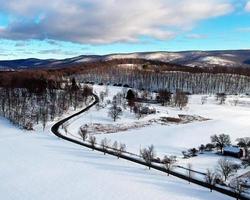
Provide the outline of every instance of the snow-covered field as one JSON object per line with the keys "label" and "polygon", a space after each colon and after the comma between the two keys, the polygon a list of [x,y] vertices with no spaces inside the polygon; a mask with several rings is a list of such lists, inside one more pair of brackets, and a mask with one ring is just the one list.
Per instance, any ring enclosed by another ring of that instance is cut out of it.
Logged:
{"label": "snow-covered field", "polygon": [[[19,129],[11,125],[7,120],[0,118],[0,165],[0,191],[1,199],[9,200],[13,199],[18,200],[77,199],[93,200],[118,199],[138,199],[156,199],[187,200],[230,199],[229,197],[215,192],[211,193],[206,189],[186,182],[177,178],[169,177],[162,173],[147,169],[139,165],[110,156],[95,152],[59,139],[49,131],[52,122],[43,133],[40,126],[36,127],[36,131],[28,132]],[[142,123],[152,119],[164,116],[176,116],[180,114],[187,114],[198,115],[211,119],[207,121],[176,125],[177,124],[161,125],[156,123],[152,125],[113,134],[96,135],[99,143],[104,136],[112,142],[116,140],[127,145],[127,150],[135,153],[139,152],[140,147],[145,147],[154,143],[158,156],[169,155],[177,155],[180,159],[182,150],[208,143],[211,135],[223,133],[230,134],[233,142],[236,138],[249,135],[250,126],[248,122],[250,117],[250,107],[246,105],[250,100],[246,97],[240,99],[242,103],[237,106],[230,105],[229,101],[224,105],[217,105],[212,96],[205,105],[201,105],[201,96],[191,96],[189,107],[181,111],[176,108],[155,106],[159,113],[140,119]],[[72,120],[68,127],[68,136],[79,137],[77,133],[80,126],[89,123],[113,124],[112,119],[107,114],[108,108],[99,109],[94,108]],[[194,169],[203,171],[207,168],[214,167],[219,157],[213,154],[204,154],[197,157],[186,160],[179,159],[178,164],[185,165],[189,162],[193,164]],[[127,110],[115,124],[120,125],[135,123],[136,119],[134,115]],[[107,99],[111,99],[122,88],[110,87]],[[93,87],[97,93],[106,89],[102,85]]]}
{"label": "snow-covered field", "polygon": [[72,199],[76,200],[80,199],[91,200],[117,199],[122,200],[155,199],[159,200],[163,199],[182,200],[207,200],[211,199],[224,200],[231,198],[215,192],[211,193],[208,190],[186,182],[176,178],[168,177],[164,174],[151,170],[150,171],[143,167],[126,161],[109,156],[105,156],[100,153],[95,152],[59,139],[53,135],[47,130],[44,132],[28,132],[17,129],[4,119],[0,118],[0,186],[0,193],[1,199],[8,200],[41,200],[56,199],[67,200]]}
{"label": "snow-covered field", "polygon": [[[249,125],[250,113],[250,98],[245,96],[229,96],[224,105],[219,105],[214,96],[208,96],[207,103],[201,105],[201,99],[203,95],[191,95],[188,106],[182,110],[171,107],[164,107],[157,105],[153,105],[159,113],[155,115],[150,115],[139,120],[140,124],[151,119],[163,117],[164,116],[175,117],[179,114],[198,115],[211,120],[199,122],[198,121],[186,124],[171,124],[167,125],[153,124],[152,125],[126,131],[109,134],[97,134],[96,136],[99,142],[104,138],[107,138],[111,144],[115,141],[125,143],[128,151],[139,154],[139,150],[152,144],[155,146],[157,156],[162,157],[165,155],[174,155],[178,157],[178,164],[185,167],[188,163],[192,163],[194,169],[205,173],[208,168],[212,170],[216,167],[218,159],[222,156],[207,153],[190,159],[182,159],[182,151],[193,147],[197,148],[202,144],[210,143],[210,136],[216,134],[229,134],[231,138],[232,143],[236,143],[235,140],[240,137],[249,137],[250,123]],[[124,126],[124,124],[130,124],[138,122],[137,118],[127,109],[118,121],[114,123],[108,115],[108,108],[97,110],[94,107],[92,110],[72,122],[68,128],[69,132],[78,138],[78,131],[80,126],[86,124],[97,123],[110,125],[114,124]],[[118,87],[109,87],[109,95],[106,100],[111,98],[117,93],[122,91],[122,89]],[[94,88],[97,93],[106,89],[102,86],[101,86],[95,86]],[[236,106],[232,103],[237,99],[238,103]],[[228,158],[234,161],[240,162],[238,159]]]}

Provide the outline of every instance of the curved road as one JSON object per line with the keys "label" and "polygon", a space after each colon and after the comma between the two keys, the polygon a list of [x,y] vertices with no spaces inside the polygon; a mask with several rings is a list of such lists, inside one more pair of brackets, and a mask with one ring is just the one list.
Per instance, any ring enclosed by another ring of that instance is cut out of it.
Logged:
{"label": "curved road", "polygon": [[[97,95],[93,94],[92,94],[95,100],[88,106],[82,110],[68,117],[63,119],[52,126],[51,131],[57,136],[63,139],[76,144],[95,150],[109,154],[115,156],[117,156],[116,152],[108,150],[103,150],[102,148],[85,143],[81,142],[81,141],[66,137],[59,132],[59,127],[67,121],[87,111],[99,102],[99,99]],[[193,178],[187,177],[187,176],[174,171],[167,171],[167,169],[161,166],[153,164],[148,164],[142,160],[126,155],[122,154],[119,157],[138,164],[145,166],[150,167],[154,169],[165,173],[169,173],[169,174],[174,176],[201,186],[210,189],[211,185],[202,181]],[[213,190],[222,193],[231,197],[238,198],[240,197],[241,200],[250,200],[249,198],[238,194],[232,191],[216,186],[212,186]]]}
{"label": "curved road", "polygon": [[52,126],[51,131],[57,136],[65,140],[78,144],[91,148],[93,147],[87,144],[83,144],[83,143],[73,139],[67,137],[59,133],[59,129],[61,125],[62,125],[69,120],[87,111],[99,102],[99,99],[97,95],[93,94],[92,94],[95,100],[95,101],[82,110],[68,117],[63,119]]}

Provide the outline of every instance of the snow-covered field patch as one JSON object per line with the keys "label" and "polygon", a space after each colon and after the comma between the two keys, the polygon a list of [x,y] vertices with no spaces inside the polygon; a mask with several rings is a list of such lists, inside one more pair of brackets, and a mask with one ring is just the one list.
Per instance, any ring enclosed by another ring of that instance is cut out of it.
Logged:
{"label": "snow-covered field patch", "polygon": [[80,199],[91,200],[103,200],[107,199],[122,200],[154,199],[161,200],[167,199],[182,200],[206,200],[213,199],[224,200],[232,199],[226,196],[215,192],[210,193],[209,190],[195,185],[190,185],[186,182],[176,178],[168,177],[164,174],[152,170],[150,171],[145,168],[123,160],[101,154],[70,143],[57,138],[47,130],[44,132],[28,132],[17,129],[4,119],[0,118],[0,155],[2,159],[0,161],[0,189],[1,199],[8,200],[42,200],[55,199],[68,200],[72,199],[76,200]]}
{"label": "snow-covered field patch", "polygon": [[[49,128],[54,123],[50,123],[44,133],[41,127],[37,126],[36,131],[28,132],[17,129],[4,119],[0,118],[0,154],[2,158],[0,162],[0,193],[4,199],[28,199],[84,199],[88,200],[97,199],[158,199],[190,200],[199,199],[231,199],[227,196],[222,195],[194,185],[181,180],[153,170],[148,170],[144,167],[110,156],[95,152],[59,139],[50,132]],[[111,145],[114,141],[125,143],[129,152],[139,154],[140,149],[153,144],[156,150],[157,156],[172,155],[177,156],[177,164],[185,167],[191,163],[194,170],[205,172],[207,168],[214,169],[222,156],[209,152],[187,159],[182,159],[182,151],[208,143],[211,135],[223,133],[230,135],[233,143],[236,138],[249,136],[250,126],[248,122],[250,117],[249,97],[245,96],[239,97],[229,96],[224,105],[219,105],[214,96],[208,96],[205,104],[201,103],[202,95],[194,95],[189,97],[189,105],[182,110],[171,106],[163,107],[157,104],[149,105],[156,109],[156,114],[148,115],[139,119],[128,109],[124,109],[122,117],[115,122],[108,115],[109,106],[95,107],[73,119],[67,125],[68,137],[80,138],[78,134],[79,128],[85,124],[92,128],[96,124],[112,128],[129,126],[136,123],[143,124],[153,120],[159,120],[165,117],[177,118],[181,116],[185,118],[198,120],[192,120],[187,123],[154,123],[136,128],[132,127],[115,133],[101,134],[101,129],[98,133],[94,130],[90,133],[96,136],[98,143],[106,137]],[[93,86],[97,94],[108,89],[108,95],[103,102],[111,101],[114,95],[124,89],[117,87]],[[248,173],[249,168],[240,169],[238,175],[233,176],[231,180],[242,174]],[[230,158],[230,160],[240,163],[240,159]],[[233,105],[237,97],[237,106]]]}
{"label": "snow-covered field patch", "polygon": [[[191,95],[189,98],[189,103],[187,107],[182,110],[178,108],[168,106],[164,107],[156,104],[152,105],[157,110],[156,114],[143,117],[138,120],[134,114],[127,109],[123,111],[123,115],[115,123],[108,115],[108,108],[97,109],[93,108],[91,112],[86,113],[81,116],[68,125],[68,129],[72,135],[79,137],[78,133],[79,127],[88,124],[90,127],[96,124],[115,129],[117,131],[110,131],[109,135],[103,128],[103,135],[101,128],[97,131],[93,129],[90,133],[95,135],[99,143],[102,139],[107,138],[110,146],[115,141],[125,143],[127,147],[127,151],[137,154],[139,154],[141,148],[147,147],[153,144],[155,148],[158,157],[162,158],[165,155],[172,155],[177,156],[177,164],[185,167],[191,162],[193,169],[205,173],[207,169],[216,170],[218,160],[223,157],[214,153],[199,154],[195,158],[183,159],[182,151],[185,151],[191,148],[197,148],[202,144],[206,144],[211,142],[210,137],[215,134],[226,134],[230,135],[232,143],[235,144],[237,138],[249,136],[250,125],[248,122],[250,118],[250,108],[248,105],[250,102],[250,98],[246,96],[228,96],[225,104],[220,105],[215,96],[207,96],[207,101],[203,105],[201,100],[204,95]],[[148,125],[134,128],[129,128],[124,130],[118,128],[129,126],[134,123],[145,123],[149,121],[158,120],[167,117],[179,118],[179,115],[194,116],[200,116],[200,119],[207,119],[205,120],[196,120],[189,123],[152,123]],[[109,87],[109,95],[107,99],[111,100],[115,94],[123,90],[117,87]],[[97,93],[105,89],[103,86],[95,86],[94,88]],[[231,160],[240,163],[240,160],[228,157]]]}

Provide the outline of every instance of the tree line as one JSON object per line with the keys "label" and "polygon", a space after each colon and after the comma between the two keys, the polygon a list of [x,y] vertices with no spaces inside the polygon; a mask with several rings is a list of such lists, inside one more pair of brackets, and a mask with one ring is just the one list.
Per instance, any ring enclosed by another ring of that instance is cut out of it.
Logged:
{"label": "tree line", "polygon": [[78,81],[87,82],[91,82],[101,84],[121,85],[142,90],[155,91],[166,89],[171,92],[178,90],[195,94],[209,94],[224,93],[231,94],[248,93],[250,90],[250,77],[242,75],[236,74],[218,73],[196,73],[176,71],[158,71],[160,72],[135,69],[129,69],[118,67],[114,67],[106,67],[94,68],[89,70],[82,74],[74,75]]}
{"label": "tree line", "polygon": [[[250,69],[246,68],[235,68],[219,66],[209,67],[191,67],[156,61],[141,59],[116,59],[112,60],[91,62],[67,65],[67,66],[60,68],[48,68],[37,70],[27,70],[11,72],[0,72],[0,86],[19,87],[30,87],[30,83],[40,85],[44,83],[44,80],[47,80],[47,87],[53,88],[60,87],[61,83],[71,77],[77,77],[78,80],[82,82],[91,82],[107,84],[115,84],[126,85],[134,88],[155,91],[153,90],[167,89],[172,92],[179,90],[192,93],[228,93],[232,94],[237,93],[247,93],[250,89]],[[125,66],[129,64],[131,67]]]}
{"label": "tree line", "polygon": [[63,87],[59,88],[49,87],[47,84],[47,80],[36,85],[36,84],[29,83],[32,85],[24,88],[6,87],[0,88],[0,115],[8,119],[15,124],[28,130],[32,130],[34,125],[41,123],[44,130],[48,121],[53,121],[55,118],[60,116],[67,111],[71,106],[75,111],[77,107],[81,107],[85,105],[89,99],[88,97],[92,94],[92,88],[86,85],[82,86],[75,81],[73,78],[69,83],[66,83]]}

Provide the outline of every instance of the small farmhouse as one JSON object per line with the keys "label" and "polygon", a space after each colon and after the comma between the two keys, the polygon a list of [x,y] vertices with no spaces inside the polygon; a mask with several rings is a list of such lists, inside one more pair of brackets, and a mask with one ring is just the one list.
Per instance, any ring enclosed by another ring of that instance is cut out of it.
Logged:
{"label": "small farmhouse", "polygon": [[244,153],[242,149],[240,147],[236,146],[226,146],[223,151],[223,154],[226,156],[230,156],[238,158],[241,158],[245,155],[243,155]]}

